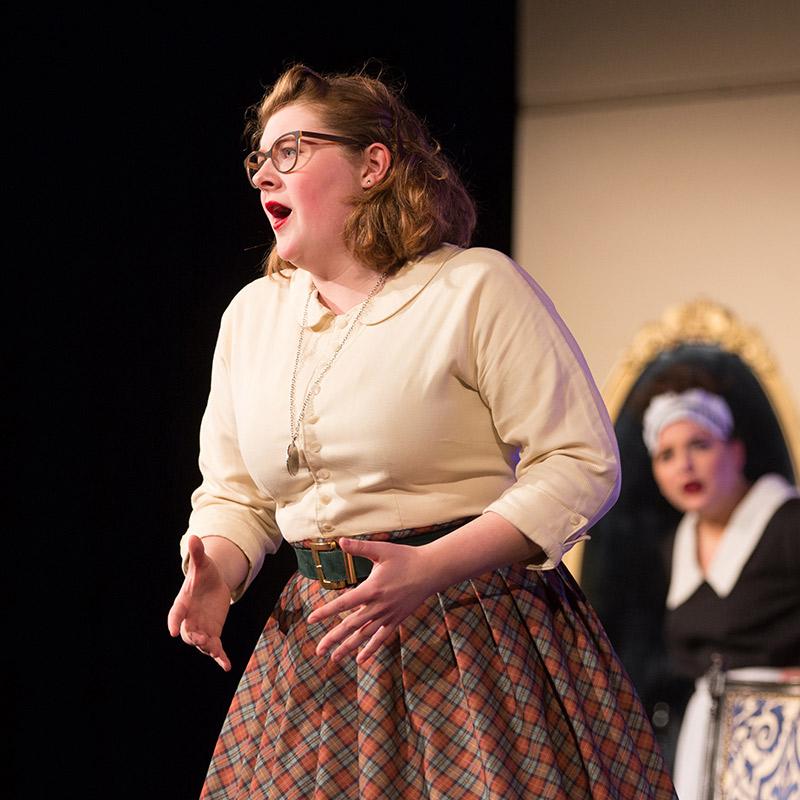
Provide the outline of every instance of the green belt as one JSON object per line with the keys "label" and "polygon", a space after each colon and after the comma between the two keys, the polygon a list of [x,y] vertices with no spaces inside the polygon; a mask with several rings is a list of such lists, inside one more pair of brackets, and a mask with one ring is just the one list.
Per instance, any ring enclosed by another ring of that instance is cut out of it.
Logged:
{"label": "green belt", "polygon": [[[350,555],[341,550],[338,544],[338,539],[322,539],[307,541],[308,547],[293,546],[297,560],[299,573],[305,577],[318,580],[324,589],[339,589],[355,585],[368,576],[373,566],[373,562],[366,558]],[[419,546],[432,542],[464,524],[472,517],[455,521],[435,530],[390,541],[396,544]]]}

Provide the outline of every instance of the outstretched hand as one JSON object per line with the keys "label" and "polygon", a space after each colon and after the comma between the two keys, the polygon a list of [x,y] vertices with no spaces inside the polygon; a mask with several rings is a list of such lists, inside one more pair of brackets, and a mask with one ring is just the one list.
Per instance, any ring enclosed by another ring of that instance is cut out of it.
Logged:
{"label": "outstretched hand", "polygon": [[437,589],[430,571],[424,565],[423,548],[395,543],[342,538],[339,543],[342,550],[353,555],[367,558],[373,562],[373,568],[369,576],[358,586],[343,593],[309,615],[308,623],[315,623],[345,612],[351,612],[320,640],[316,651],[318,655],[327,655],[330,651],[332,661],[339,661],[349,654],[357,652],[356,662],[362,664],[372,657],[379,647],[391,638],[402,621],[413,612]]}
{"label": "outstretched hand", "polygon": [[168,628],[173,637],[180,635],[183,641],[211,657],[225,671],[231,670],[231,664],[223,648],[220,636],[230,607],[231,593],[215,561],[207,555],[202,540],[196,536],[190,536],[188,542],[189,561],[186,578],[168,614]]}

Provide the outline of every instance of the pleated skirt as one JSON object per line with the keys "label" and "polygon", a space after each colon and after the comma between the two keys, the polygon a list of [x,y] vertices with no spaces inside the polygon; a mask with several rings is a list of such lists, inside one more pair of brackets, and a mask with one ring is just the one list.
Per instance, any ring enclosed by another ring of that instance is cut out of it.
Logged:
{"label": "pleated skirt", "polygon": [[306,620],[311,611],[336,596],[316,582],[296,574],[287,585],[257,645],[237,690],[214,753],[201,797],[207,800],[350,800],[508,800],[538,798],[565,800],[665,800],[676,797],[650,726],[633,687],[596,616],[566,568],[539,572],[513,565],[461,583],[429,598],[399,629],[394,639],[363,667],[350,658],[337,665],[315,654],[316,645],[335,620],[309,625]]}

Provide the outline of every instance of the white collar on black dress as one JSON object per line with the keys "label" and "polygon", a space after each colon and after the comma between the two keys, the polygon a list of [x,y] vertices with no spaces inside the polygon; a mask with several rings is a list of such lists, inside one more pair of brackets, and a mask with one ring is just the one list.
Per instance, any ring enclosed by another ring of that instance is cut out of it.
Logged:
{"label": "white collar on black dress", "polygon": [[774,514],[788,499],[798,496],[798,490],[778,474],[768,474],[758,479],[735,509],[727,525],[717,550],[709,566],[708,575],[704,577],[697,560],[696,532],[697,514],[693,512],[684,515],[676,531],[672,557],[671,581],[666,603],[668,609],[673,609],[682,604],[706,581],[719,597],[725,597],[732,591],[747,561],[760,540],[766,526]]}

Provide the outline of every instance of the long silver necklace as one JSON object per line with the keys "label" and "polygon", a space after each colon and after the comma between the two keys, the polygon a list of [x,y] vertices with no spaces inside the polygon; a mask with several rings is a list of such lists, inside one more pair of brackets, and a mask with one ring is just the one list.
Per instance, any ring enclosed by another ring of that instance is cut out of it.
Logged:
{"label": "long silver necklace", "polygon": [[305,397],[299,414],[295,421],[296,393],[297,376],[302,352],[309,305],[313,291],[309,291],[305,304],[290,387],[290,441],[287,451],[286,467],[291,476],[297,475],[299,468],[299,453],[296,443],[299,436],[300,428],[310,400],[315,390],[329,370],[372,299],[381,289],[386,282],[387,276],[384,272],[363,301],[356,315],[344,336],[328,360],[321,369],[316,379],[310,387]]}

